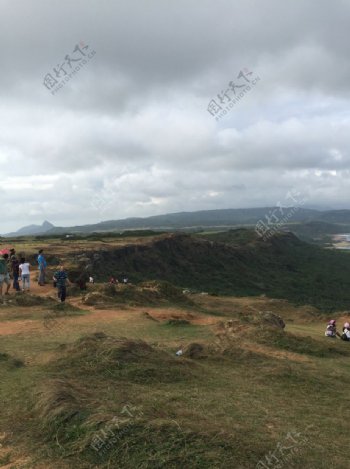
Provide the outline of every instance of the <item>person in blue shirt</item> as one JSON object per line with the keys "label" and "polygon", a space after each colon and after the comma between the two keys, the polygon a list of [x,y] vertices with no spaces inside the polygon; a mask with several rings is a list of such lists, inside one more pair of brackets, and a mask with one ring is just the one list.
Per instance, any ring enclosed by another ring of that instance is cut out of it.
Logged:
{"label": "person in blue shirt", "polygon": [[38,254],[39,254],[37,259],[38,263],[39,271],[39,276],[38,283],[40,286],[44,286],[45,284],[45,280],[46,270],[47,264],[45,258],[43,254],[43,249],[40,249]]}
{"label": "person in blue shirt", "polygon": [[58,293],[58,297],[61,302],[64,303],[66,298],[66,282],[70,283],[68,277],[67,273],[65,270],[63,265],[59,266],[59,270],[54,273],[53,279],[56,283],[56,285]]}

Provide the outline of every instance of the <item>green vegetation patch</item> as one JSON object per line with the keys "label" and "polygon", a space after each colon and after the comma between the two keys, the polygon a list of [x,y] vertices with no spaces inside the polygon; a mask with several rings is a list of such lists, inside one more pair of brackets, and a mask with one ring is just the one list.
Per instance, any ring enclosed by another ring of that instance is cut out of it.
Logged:
{"label": "green vegetation patch", "polygon": [[190,321],[189,321],[185,319],[170,319],[165,323],[169,326],[189,326],[191,324]]}
{"label": "green vegetation patch", "polygon": [[0,353],[0,368],[1,366],[8,370],[11,370],[23,367],[25,363],[21,360],[17,358],[15,358],[10,355],[6,353]]}
{"label": "green vegetation patch", "polygon": [[11,299],[7,301],[9,306],[29,307],[36,306],[51,306],[55,304],[55,300],[51,298],[32,294],[24,293],[18,293],[15,295],[11,295]]}
{"label": "green vegetation patch", "polygon": [[168,304],[182,305],[185,306],[193,305],[193,302],[183,294],[181,290],[168,282],[155,281],[151,282],[145,282],[139,285],[123,284],[116,285],[112,284],[105,284],[101,286],[96,286],[94,291],[90,292],[83,298],[83,302],[87,305],[93,305],[128,304],[134,306],[140,306],[144,305],[153,306]]}
{"label": "green vegetation patch", "polygon": [[298,336],[291,333],[273,329],[266,329],[256,334],[257,340],[260,343],[271,345],[277,348],[297,353],[311,355],[311,356],[327,358],[346,356],[350,356],[350,349],[349,344],[341,342],[340,340],[330,339],[325,337],[323,341],[314,339],[309,336]]}
{"label": "green vegetation patch", "polygon": [[173,235],[154,240],[150,243],[142,245],[133,244],[112,249],[107,252],[99,252],[99,256],[92,263],[92,271],[100,278],[107,280],[110,275],[119,276],[126,273],[133,283],[142,282],[146,280],[167,281],[180,288],[215,294],[250,296],[265,294],[270,297],[287,299],[295,304],[309,304],[328,312],[338,309],[350,308],[350,266],[348,253],[323,249],[315,245],[303,242],[291,233],[280,232],[265,241],[252,230],[233,230],[227,232],[203,236]]}

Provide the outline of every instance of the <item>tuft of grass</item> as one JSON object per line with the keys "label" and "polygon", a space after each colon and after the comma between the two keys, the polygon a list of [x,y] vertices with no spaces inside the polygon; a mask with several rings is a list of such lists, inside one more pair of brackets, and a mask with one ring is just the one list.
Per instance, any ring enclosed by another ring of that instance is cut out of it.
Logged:
{"label": "tuft of grass", "polygon": [[39,306],[49,306],[55,303],[52,298],[45,297],[37,295],[25,293],[17,293],[16,295],[12,295],[10,300],[7,303],[11,306],[28,307]]}
{"label": "tuft of grass", "polygon": [[38,420],[40,430],[46,435],[47,440],[54,436],[62,441],[69,441],[71,436],[65,428],[70,425],[76,427],[78,422],[85,420],[87,413],[84,403],[87,398],[87,393],[85,388],[75,382],[65,379],[51,379],[45,383],[35,395],[35,402],[34,411]]}
{"label": "tuft of grass", "polygon": [[0,353],[0,365],[2,365],[8,370],[13,370],[25,366],[23,361],[21,359],[15,358],[10,355],[6,353]]}
{"label": "tuft of grass", "polygon": [[88,450],[91,462],[107,468],[111,461],[117,462],[119,466],[127,469],[136,468],[153,468],[157,469],[166,468],[173,469],[181,467],[192,468],[233,467],[248,468],[257,456],[259,450],[258,446],[252,450],[249,458],[251,462],[245,461],[237,454],[237,448],[248,443],[239,435],[233,438],[223,432],[203,431],[194,431],[182,429],[174,422],[173,424],[162,422],[142,422],[127,422],[115,432],[98,453]]}
{"label": "tuft of grass", "polygon": [[177,382],[190,379],[194,371],[190,363],[186,361],[179,361],[165,351],[154,347],[143,341],[112,337],[107,336],[103,333],[96,333],[82,338],[73,344],[61,348],[63,352],[61,357],[51,363],[50,370],[59,371],[63,369],[65,374],[70,373],[74,376],[87,374],[97,378],[102,377],[137,383]]}
{"label": "tuft of grass", "polygon": [[64,303],[59,303],[52,305],[50,309],[55,313],[59,315],[70,316],[82,314],[85,312],[83,310],[69,303],[63,302]]}
{"label": "tuft of grass", "polygon": [[185,319],[169,319],[166,323],[166,325],[171,326],[186,326],[191,325],[190,321],[189,321]]}

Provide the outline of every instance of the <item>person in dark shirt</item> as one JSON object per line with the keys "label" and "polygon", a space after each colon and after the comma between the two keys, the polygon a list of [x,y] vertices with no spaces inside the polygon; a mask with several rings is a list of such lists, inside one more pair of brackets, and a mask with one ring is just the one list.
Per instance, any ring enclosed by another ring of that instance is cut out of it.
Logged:
{"label": "person in dark shirt", "polygon": [[1,257],[0,258],[0,300],[4,301],[3,294],[3,284],[6,283],[7,287],[5,294],[6,295],[10,294],[9,293],[10,285],[10,277],[8,271],[8,257],[9,257],[7,253],[6,253]]}
{"label": "person in dark shirt", "polygon": [[87,273],[86,272],[82,272],[78,277],[76,281],[77,286],[81,289],[79,290],[87,290],[87,286],[86,284],[89,279],[89,277]]}
{"label": "person in dark shirt", "polygon": [[65,302],[66,296],[66,287],[67,281],[69,284],[69,281],[67,273],[65,270],[63,265],[59,266],[59,270],[54,273],[53,279],[56,283],[56,285],[58,293],[58,297],[61,302]]}
{"label": "person in dark shirt", "polygon": [[19,278],[19,263],[18,258],[17,258],[15,249],[12,248],[10,251],[10,264],[13,280],[13,287],[17,292],[20,291]]}

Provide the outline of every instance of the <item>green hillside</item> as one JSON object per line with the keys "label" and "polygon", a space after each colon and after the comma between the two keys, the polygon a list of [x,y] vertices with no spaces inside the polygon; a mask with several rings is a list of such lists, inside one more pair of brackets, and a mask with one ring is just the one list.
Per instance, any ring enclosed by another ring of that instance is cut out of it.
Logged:
{"label": "green hillside", "polygon": [[299,304],[309,303],[325,310],[342,309],[350,307],[350,258],[347,253],[323,249],[300,240],[291,233],[280,233],[265,242],[255,234],[254,230],[241,229],[220,233],[208,234],[200,236],[178,235],[166,235],[144,245],[130,245],[110,250],[101,251],[90,260],[93,271],[99,276],[106,279],[111,275],[122,276],[126,275],[134,282],[152,279],[169,281],[181,287],[218,294],[235,295],[258,295],[265,294],[272,297],[284,298]]}

